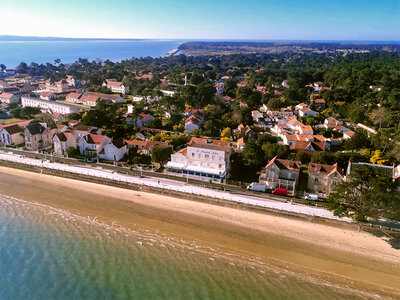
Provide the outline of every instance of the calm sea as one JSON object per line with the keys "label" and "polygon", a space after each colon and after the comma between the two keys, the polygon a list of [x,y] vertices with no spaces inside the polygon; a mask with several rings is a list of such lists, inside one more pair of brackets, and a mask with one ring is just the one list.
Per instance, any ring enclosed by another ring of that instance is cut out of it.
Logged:
{"label": "calm sea", "polygon": [[119,61],[136,57],[160,57],[164,56],[170,51],[178,47],[179,41],[140,40],[139,40],[74,40],[70,41],[0,41],[0,63],[4,64],[9,68],[14,68],[22,61],[30,64],[31,62],[44,63],[48,62],[53,63],[55,59],[61,59],[61,63],[71,63],[80,58],[86,58],[90,60],[94,60],[98,58],[104,60]]}
{"label": "calm sea", "polygon": [[150,234],[139,228],[134,231],[102,224],[94,220],[76,216],[64,211],[0,194],[0,299],[289,299],[357,299],[358,297],[346,295],[333,288],[299,280],[283,272],[271,271],[259,266],[222,258],[197,250],[196,245],[174,242],[168,236]]}

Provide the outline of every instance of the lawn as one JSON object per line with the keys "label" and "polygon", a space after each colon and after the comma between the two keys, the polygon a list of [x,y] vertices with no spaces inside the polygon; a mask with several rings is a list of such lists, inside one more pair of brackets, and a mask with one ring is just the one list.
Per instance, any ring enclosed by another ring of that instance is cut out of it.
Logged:
{"label": "lawn", "polygon": [[11,118],[9,119],[5,119],[4,122],[6,124],[14,123],[17,122],[24,121],[23,119],[15,118]]}

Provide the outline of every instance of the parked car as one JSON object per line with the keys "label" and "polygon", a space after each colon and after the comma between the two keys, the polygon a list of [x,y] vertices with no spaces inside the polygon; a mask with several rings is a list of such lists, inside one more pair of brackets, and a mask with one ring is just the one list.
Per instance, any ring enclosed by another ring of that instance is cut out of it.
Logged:
{"label": "parked car", "polygon": [[266,188],[265,185],[256,183],[257,182],[254,182],[250,184],[247,188],[249,190],[264,192],[265,192]]}
{"label": "parked car", "polygon": [[307,200],[316,201],[319,199],[319,196],[315,194],[306,193],[304,198]]}
{"label": "parked car", "polygon": [[285,196],[287,195],[287,189],[283,188],[277,188],[273,191],[272,192],[273,194]]}

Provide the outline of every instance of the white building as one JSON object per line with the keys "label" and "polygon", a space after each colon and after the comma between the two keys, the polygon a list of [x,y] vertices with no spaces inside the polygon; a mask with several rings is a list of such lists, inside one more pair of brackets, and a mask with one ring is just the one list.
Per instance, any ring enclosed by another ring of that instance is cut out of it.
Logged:
{"label": "white building", "polygon": [[119,82],[114,79],[106,79],[105,83],[104,81],[102,85],[103,86],[104,86],[111,90],[114,93],[120,93],[124,94],[129,93],[129,87],[125,86],[122,82]]}
{"label": "white building", "polygon": [[124,156],[127,152],[127,147],[124,141],[122,140],[114,140],[110,143],[106,144],[100,152],[99,151],[98,157],[101,159],[112,161],[120,161]]}
{"label": "white building", "polygon": [[71,147],[76,148],[77,145],[75,136],[73,133],[69,132],[59,132],[61,133],[56,133],[53,138],[54,149],[54,153],[58,155],[66,155],[66,149],[67,149]]}
{"label": "white building", "polygon": [[160,90],[163,94],[165,96],[169,96],[171,97],[175,95],[176,93],[176,91],[166,90]]}
{"label": "white building", "polygon": [[84,155],[87,159],[92,160],[102,159],[106,160],[117,161],[121,160],[127,152],[127,148],[125,142],[117,140],[113,141],[108,137],[104,135],[89,134],[81,138],[78,143],[81,155]]}
{"label": "white building", "polygon": [[298,115],[301,117],[310,116],[316,117],[314,116],[318,115],[318,112],[315,111],[308,108],[304,108],[304,109],[298,111]]}
{"label": "white building", "polygon": [[182,177],[188,177],[200,180],[220,182],[223,182],[229,172],[230,164],[230,157],[232,150],[230,147],[221,146],[219,145],[209,144],[193,143],[186,148],[172,155],[171,156],[171,160],[165,166],[167,173],[172,175],[181,174]]}
{"label": "white building", "polygon": [[53,101],[45,100],[39,98],[27,97],[23,97],[22,96],[21,101],[23,107],[37,107],[41,109],[42,111],[52,113],[58,112],[56,113],[66,114],[77,113],[80,109],[76,106],[72,105]]}
{"label": "white building", "polygon": [[0,103],[4,103],[8,104],[13,103],[19,103],[20,99],[20,97],[16,95],[9,93],[4,92],[0,94]]}
{"label": "white building", "polygon": [[47,91],[57,93],[62,93],[66,92],[69,88],[69,86],[66,80],[65,79],[55,82],[51,79],[49,79],[45,81],[46,89]]}
{"label": "white building", "polygon": [[75,103],[82,103],[82,101],[80,99],[82,95],[80,93],[73,92],[69,93],[66,97],[66,101],[68,102]]}

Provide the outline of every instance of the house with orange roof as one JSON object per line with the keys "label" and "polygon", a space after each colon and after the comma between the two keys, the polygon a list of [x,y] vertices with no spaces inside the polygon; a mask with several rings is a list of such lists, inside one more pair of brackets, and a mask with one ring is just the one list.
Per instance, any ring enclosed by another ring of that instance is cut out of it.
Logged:
{"label": "house with orange roof", "polygon": [[236,148],[238,152],[243,151],[243,150],[245,146],[245,141],[244,137],[242,137],[238,139],[237,142]]}
{"label": "house with orange roof", "polygon": [[52,92],[41,92],[40,94],[40,98],[44,100],[54,100],[56,99],[56,95]]}
{"label": "house with orange roof", "polygon": [[321,108],[324,109],[326,105],[326,101],[323,99],[316,99],[313,101],[315,105],[317,108]]}
{"label": "house with orange roof", "polygon": [[114,93],[119,93],[124,94],[129,93],[129,87],[125,86],[122,82],[119,82],[114,79],[107,79],[103,82],[102,86],[106,87],[112,91]]}
{"label": "house with orange roof", "polygon": [[257,110],[253,110],[251,113],[252,117],[254,121],[255,122],[259,122],[262,118],[263,120],[264,116],[261,112]]}
{"label": "house with orange roof", "polygon": [[323,127],[328,130],[329,129],[333,130],[336,127],[343,124],[342,123],[342,122],[332,117],[329,117],[324,120],[324,122]]}
{"label": "house with orange roof", "polygon": [[50,78],[45,81],[45,87],[46,91],[56,93],[62,93],[66,92],[69,88],[69,85],[65,79],[60,80],[58,81],[54,81],[54,80]]}
{"label": "house with orange roof", "polygon": [[142,127],[147,125],[153,120],[153,116],[149,114],[141,113],[136,117],[133,117],[132,113],[128,113],[124,115],[128,124],[131,124],[138,127]]}
{"label": "house with orange roof", "polygon": [[134,78],[138,80],[143,79],[151,80],[153,79],[153,75],[150,73],[148,74],[144,74],[141,76],[137,76]]}
{"label": "house with orange roof", "polygon": [[20,101],[20,97],[16,95],[10,93],[4,92],[0,94],[0,103],[10,104],[11,103],[19,103]]}
{"label": "house with orange roof", "polygon": [[266,91],[266,86],[258,86],[256,87],[257,91],[263,92],[262,93]]}
{"label": "house with orange roof", "polygon": [[202,122],[203,124],[204,119],[203,115],[201,112],[197,111],[196,113],[190,115],[185,121],[185,130],[190,133],[194,130],[196,130],[200,129]]}
{"label": "house with orange roof", "polygon": [[203,138],[192,137],[190,141],[189,140],[188,145],[192,145],[194,143],[198,143],[205,144],[207,143],[207,139]]}
{"label": "house with orange roof", "polygon": [[300,151],[305,152],[310,154],[314,154],[318,151],[325,151],[326,147],[326,145],[325,143],[309,141],[305,141],[297,140],[290,146],[290,150],[296,151]]}
{"label": "house with orange roof", "polygon": [[120,139],[112,139],[104,135],[89,134],[84,136],[79,139],[78,144],[81,155],[84,155],[86,159],[92,161],[100,159],[108,160],[113,161],[120,161],[124,156],[127,152],[126,142]]}
{"label": "house with orange roof", "polygon": [[241,124],[234,130],[234,135],[237,136],[244,136],[248,138],[253,137],[255,136],[255,132],[251,129],[249,125],[243,126],[245,125]]}
{"label": "house with orange roof", "polygon": [[316,193],[321,193],[325,195],[329,195],[335,188],[339,183],[345,179],[343,171],[338,165],[337,163],[333,165],[329,165],[314,163],[310,163],[308,167],[308,183],[307,187],[309,192]]}
{"label": "house with orange roof", "polygon": [[295,126],[295,130],[299,132],[299,134],[306,134],[313,135],[313,130],[312,126],[308,125],[305,125],[301,123]]}
{"label": "house with orange roof", "polygon": [[82,101],[80,99],[82,95],[82,94],[76,92],[72,92],[70,93],[66,96],[66,100],[67,102],[76,103],[82,103]]}
{"label": "house with orange roof", "polygon": [[62,121],[67,119],[68,114],[63,114],[56,112],[55,111],[52,115],[52,119],[56,122]]}
{"label": "house with orange roof", "polygon": [[343,133],[343,139],[351,139],[355,134],[355,132],[351,130],[349,130]]}
{"label": "house with orange roof", "polygon": [[287,189],[288,194],[294,195],[295,192],[300,172],[301,165],[301,161],[297,161],[282,159],[278,159],[277,156],[268,162],[265,168],[262,169],[259,179],[260,184],[264,184],[267,188],[273,190],[276,188],[283,188]]}

